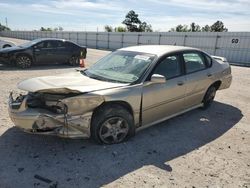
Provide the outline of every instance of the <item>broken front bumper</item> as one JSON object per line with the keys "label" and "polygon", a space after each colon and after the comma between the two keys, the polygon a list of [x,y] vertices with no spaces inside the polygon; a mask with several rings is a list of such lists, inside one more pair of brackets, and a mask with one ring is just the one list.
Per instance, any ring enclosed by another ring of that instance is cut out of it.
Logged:
{"label": "broken front bumper", "polygon": [[59,114],[51,112],[45,109],[39,108],[32,108],[28,107],[27,102],[28,96],[24,96],[20,98],[15,100],[13,98],[12,93],[10,93],[9,100],[9,105],[8,109],[10,118],[17,127],[27,132],[39,134],[56,135],[61,137],[78,138],[90,138],[90,128],[92,112],[89,112],[83,115],[71,116],[67,114]]}

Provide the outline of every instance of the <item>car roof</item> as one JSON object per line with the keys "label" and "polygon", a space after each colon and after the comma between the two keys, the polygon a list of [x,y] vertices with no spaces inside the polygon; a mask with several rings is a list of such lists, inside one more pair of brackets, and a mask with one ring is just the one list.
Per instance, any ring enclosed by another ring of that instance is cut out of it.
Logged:
{"label": "car roof", "polygon": [[51,40],[58,41],[68,41],[64,39],[52,38],[38,38],[40,39],[36,39],[34,40],[41,41]]}
{"label": "car roof", "polygon": [[142,45],[140,46],[133,46],[119,49],[119,50],[128,51],[133,51],[145,53],[154,54],[158,56],[161,56],[167,53],[178,52],[186,50],[196,50],[200,51],[199,49],[188,47],[181,46],[169,45]]}

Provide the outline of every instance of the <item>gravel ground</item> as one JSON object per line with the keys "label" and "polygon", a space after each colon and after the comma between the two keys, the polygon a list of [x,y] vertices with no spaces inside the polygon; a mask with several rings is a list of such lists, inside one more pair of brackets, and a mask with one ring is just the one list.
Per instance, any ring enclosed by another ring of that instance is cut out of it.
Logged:
{"label": "gravel ground", "polygon": [[[4,66],[0,66],[0,80],[1,84],[0,97],[0,188],[15,187],[65,187],[170,187],[250,187],[250,94],[250,68],[232,66],[233,78],[232,86],[228,89],[217,92],[214,104],[206,111],[198,109],[159,124],[138,133],[135,137],[124,143],[116,145],[104,146],[97,145],[88,140],[75,140],[46,136],[33,135],[24,133],[14,127],[8,116],[7,103],[9,91],[16,90],[16,84],[21,80],[37,76],[49,75],[71,71],[75,69],[64,65],[59,66],[44,66],[34,67],[29,70],[20,70]],[[90,64],[109,52],[89,49],[87,63]]]}

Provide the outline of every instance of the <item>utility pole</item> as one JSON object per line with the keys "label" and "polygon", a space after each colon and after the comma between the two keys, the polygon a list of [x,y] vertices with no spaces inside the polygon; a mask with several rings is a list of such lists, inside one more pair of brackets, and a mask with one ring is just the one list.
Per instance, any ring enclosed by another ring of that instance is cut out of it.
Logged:
{"label": "utility pole", "polygon": [[8,20],[6,16],[5,19],[6,27],[8,27]]}

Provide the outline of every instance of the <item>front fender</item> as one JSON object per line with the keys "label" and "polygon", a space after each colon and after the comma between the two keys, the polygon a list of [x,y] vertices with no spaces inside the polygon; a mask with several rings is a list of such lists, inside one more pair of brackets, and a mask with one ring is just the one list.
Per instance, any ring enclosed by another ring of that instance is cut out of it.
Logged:
{"label": "front fender", "polygon": [[92,112],[93,110],[104,102],[104,97],[100,96],[102,95],[90,94],[82,94],[84,95],[79,95],[61,100],[65,105],[67,105],[69,115],[79,115],[84,114],[88,112]]}

